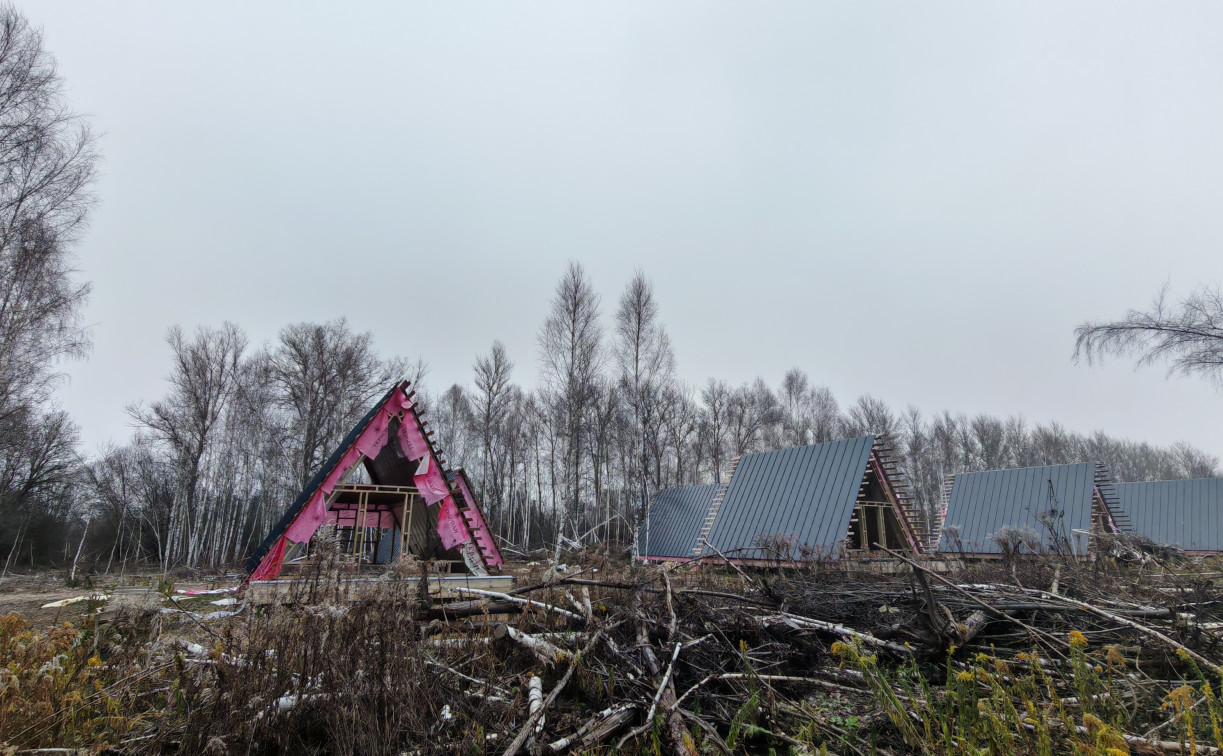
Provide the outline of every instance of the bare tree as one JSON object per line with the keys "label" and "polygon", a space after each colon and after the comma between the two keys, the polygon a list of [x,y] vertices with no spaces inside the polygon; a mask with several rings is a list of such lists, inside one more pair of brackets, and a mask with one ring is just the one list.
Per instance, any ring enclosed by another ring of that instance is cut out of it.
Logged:
{"label": "bare tree", "polygon": [[[11,5],[0,5],[0,465],[0,478],[20,482],[17,489],[0,490],[0,515],[6,522],[23,516],[12,507],[26,508],[34,500],[43,499],[38,486],[51,486],[44,492],[59,491],[60,476],[32,475],[50,439],[76,439],[75,427],[67,417],[50,408],[52,393],[62,376],[56,369],[61,359],[84,357],[90,341],[80,321],[90,286],[75,280],[72,247],[84,225],[94,198],[88,189],[95,176],[98,157],[88,124],[69,107],[53,57],[43,48],[43,36]],[[30,535],[48,532],[43,522]]]}
{"label": "bare tree", "polygon": [[206,453],[211,450],[224,412],[238,387],[239,365],[247,344],[246,336],[235,324],[226,323],[219,329],[199,328],[190,340],[179,326],[172,327],[166,338],[174,356],[174,366],[167,380],[172,387],[169,396],[146,407],[135,405],[128,408],[129,416],[169,450],[177,469],[178,490],[177,498],[183,509],[172,519],[170,532],[171,546],[166,552],[167,559],[178,557],[182,546],[189,564],[194,564],[203,514],[199,506],[199,485]]}
{"label": "bare tree", "polygon": [[96,173],[97,152],[87,123],[69,109],[53,57],[43,49],[42,35],[11,5],[0,6],[0,418],[24,406],[44,403],[55,380],[54,365],[59,358],[83,356],[89,340],[79,321],[90,286],[73,281],[71,246],[84,224],[94,199],[88,188]]}
{"label": "bare tree", "polygon": [[444,450],[445,459],[450,467],[457,468],[466,466],[474,457],[473,452],[478,444],[478,439],[473,438],[472,429],[474,425],[474,410],[466,390],[460,384],[453,384],[438,397],[430,411],[431,421],[436,428],[439,437],[446,439]]}
{"label": "bare tree", "polygon": [[895,435],[903,428],[885,402],[869,395],[863,395],[847,410],[843,432],[846,437],[856,437],[864,434]]}
{"label": "bare tree", "polygon": [[563,445],[562,469],[566,502],[570,515],[577,515],[581,508],[583,445],[588,441],[586,423],[591,407],[597,399],[598,381],[604,361],[602,346],[602,329],[599,323],[599,299],[579,263],[571,261],[555,290],[550,311],[538,336],[540,362],[545,398],[556,424],[557,438]]}
{"label": "bare tree", "polygon": [[642,271],[638,270],[621,295],[615,317],[615,358],[619,373],[619,385],[625,403],[632,414],[632,425],[629,431],[631,469],[626,471],[635,482],[635,488],[639,497],[634,523],[640,522],[656,488],[659,475],[655,475],[655,490],[651,491],[649,469],[661,470],[662,429],[661,424],[664,393],[674,379],[675,357],[668,335],[660,321],[653,286]]}
{"label": "bare tree", "polygon": [[366,411],[371,403],[387,390],[391,383],[401,378],[405,367],[401,360],[383,360],[376,353],[371,332],[353,333],[344,318],[326,323],[296,323],[281,329],[276,347],[268,354],[268,377],[274,388],[273,401],[288,417],[289,438],[297,451],[292,463],[294,475],[303,487],[343,435]]}
{"label": "bare tree", "polygon": [[506,474],[505,457],[507,436],[506,419],[512,409],[510,402],[512,363],[503,344],[499,340],[494,342],[488,355],[477,358],[473,366],[475,389],[472,399],[475,433],[481,448],[479,490],[481,498],[490,505],[490,515],[499,515],[502,508]]}
{"label": "bare tree", "polygon": [[779,429],[782,418],[782,411],[779,402],[762,378],[758,378],[750,385],[745,383],[731,393],[727,407],[728,427],[732,449],[735,455],[775,448],[777,444],[766,438],[774,428]]}
{"label": "bare tree", "polygon": [[805,372],[796,367],[788,371],[783,379],[780,391],[780,400],[784,414],[782,425],[784,445],[797,446],[834,440],[842,420],[838,404],[828,387],[812,385]]}
{"label": "bare tree", "polygon": [[979,465],[981,469],[988,470],[999,469],[1006,466],[1007,460],[1006,438],[1005,427],[1002,420],[991,415],[980,414],[972,420],[970,425],[975,449],[979,457]]}
{"label": "bare tree", "polygon": [[1223,294],[1217,286],[1206,286],[1175,302],[1170,301],[1166,285],[1156,297],[1148,311],[1129,310],[1121,320],[1108,322],[1089,321],[1076,328],[1075,359],[1083,357],[1091,364],[1101,361],[1104,357],[1137,355],[1137,365],[1147,365],[1165,361],[1169,363],[1169,373],[1200,374],[1217,383],[1223,382]]}
{"label": "bare tree", "polygon": [[721,484],[728,440],[731,393],[726,381],[710,378],[701,392],[701,399],[703,406],[702,419],[703,435],[711,461],[714,482]]}

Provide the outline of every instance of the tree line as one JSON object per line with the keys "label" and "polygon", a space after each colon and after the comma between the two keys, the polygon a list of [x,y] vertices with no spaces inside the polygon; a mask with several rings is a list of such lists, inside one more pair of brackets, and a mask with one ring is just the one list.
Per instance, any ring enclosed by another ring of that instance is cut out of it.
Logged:
{"label": "tree line", "polygon": [[1212,476],[1218,460],[1185,443],[1164,448],[1012,417],[942,413],[927,416],[913,406],[896,409],[869,395],[844,405],[797,367],[773,387],[762,378],[736,386],[715,377],[696,387],[682,382],[653,287],[642,271],[633,276],[607,314],[581,264],[571,262],[556,286],[549,314],[538,330],[533,389],[517,381],[515,361],[500,341],[472,361],[470,382],[431,392],[424,383],[426,363],[379,356],[369,333],[355,333],[344,320],[288,325],[273,343],[252,349],[242,330],[232,323],[187,334],[173,327],[166,338],[171,360],[165,397],[127,408],[136,430],[128,442],[82,463],[76,517],[94,522],[89,550],[100,570],[132,562],[214,568],[236,563],[256,545],[347,431],[396,379],[409,375],[452,465],[467,468],[495,531],[510,550],[525,550],[558,542],[627,544],[655,494],[666,487],[721,482],[732,459],[742,454],[871,434],[889,435],[922,509],[937,531],[945,477],[962,471],[1101,460],[1123,481]]}
{"label": "tree line", "polygon": [[[937,524],[945,476],[961,471],[1093,460],[1106,462],[1120,481],[1214,476],[1218,460],[1187,444],[1162,447],[1010,417],[923,412],[864,396],[845,404],[796,366],[775,386],[760,378],[739,385],[714,377],[697,386],[683,382],[653,286],[643,271],[635,274],[615,301],[605,306],[580,264],[570,263],[555,287],[547,317],[538,329],[536,354],[512,356],[499,341],[473,360],[470,382],[429,391],[426,362],[378,354],[371,333],[354,331],[345,320],[288,324],[268,343],[255,346],[235,323],[168,331],[165,395],[128,406],[132,437],[92,455],[81,454],[77,424],[55,403],[64,360],[86,357],[91,342],[82,318],[90,288],[76,276],[74,252],[92,207],[98,152],[89,124],[72,110],[40,32],[11,6],[0,6],[0,555],[4,566],[87,562],[102,571],[135,564],[216,568],[234,564],[255,547],[350,427],[394,381],[411,379],[452,465],[468,469],[495,530],[509,549],[525,550],[557,542],[626,544],[659,489],[722,481],[733,458],[747,453],[875,433],[890,435],[922,511]],[[1130,312],[1122,322],[1085,324],[1079,331],[1078,351],[1090,361],[1114,354],[1173,360],[1174,369],[1218,376],[1223,302],[1215,289],[1205,289],[1178,303],[1161,298],[1151,313]]]}

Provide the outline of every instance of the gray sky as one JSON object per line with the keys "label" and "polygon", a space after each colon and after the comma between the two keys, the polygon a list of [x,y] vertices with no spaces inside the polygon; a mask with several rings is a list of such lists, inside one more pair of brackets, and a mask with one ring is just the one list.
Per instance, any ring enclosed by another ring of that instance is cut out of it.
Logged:
{"label": "gray sky", "polygon": [[469,378],[472,359],[499,337],[506,343],[524,385],[536,378],[535,334],[567,259],[583,262],[610,309],[636,266],[653,278],[684,379],[779,380],[788,367],[801,366],[845,403],[869,392],[898,407],[1009,414],[1162,443],[1186,440],[1223,456],[1220,394],[1205,383],[1118,361],[1097,369],[1072,364],[1072,329],[1085,318],[1116,318],[1129,306],[1144,306],[1165,281],[1179,293],[1218,278],[1223,196],[1223,5],[1202,3],[584,3],[138,4],[59,1],[21,4],[58,59],[74,105],[104,133],[99,206],[79,252],[84,275],[93,282],[94,355],[72,367],[62,403],[80,421],[87,450],[129,435],[124,404],[161,395],[169,362],[162,338],[167,326],[236,321],[261,343],[288,322],[347,316],[354,328],[373,330],[381,351],[427,358],[434,390]]}

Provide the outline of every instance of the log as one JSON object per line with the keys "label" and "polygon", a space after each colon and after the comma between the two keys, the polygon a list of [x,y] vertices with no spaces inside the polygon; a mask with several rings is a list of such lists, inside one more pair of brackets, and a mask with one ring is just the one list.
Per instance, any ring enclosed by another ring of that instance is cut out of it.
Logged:
{"label": "log", "polygon": [[562,649],[547,641],[535,636],[522,632],[507,624],[501,624],[493,631],[493,638],[497,640],[508,639],[524,647],[551,668],[559,661],[564,661],[570,658],[571,654],[569,651]]}
{"label": "log", "polygon": [[574,750],[587,750],[607,739],[631,720],[637,711],[637,707],[631,703],[617,707],[611,707],[600,712],[584,724],[573,734],[549,744],[546,749],[553,753],[568,752],[570,747],[580,743]]}
{"label": "log", "polygon": [[491,601],[484,599],[476,600],[462,601],[434,606],[429,609],[426,616],[430,619],[444,620],[488,614],[519,614],[523,609],[522,605],[509,601]]}
{"label": "log", "polygon": [[982,610],[976,610],[958,627],[961,643],[967,643],[974,639],[979,632],[988,624],[988,615]]}
{"label": "log", "polygon": [[553,689],[543,701],[537,711],[528,717],[527,721],[502,756],[514,756],[520,751],[532,734],[536,721],[556,699],[572,677],[580,657],[591,652],[602,636],[602,632],[599,632],[589,641],[579,654],[572,657],[565,673]]}
{"label": "log", "polygon": [[777,614],[760,618],[762,624],[766,627],[782,624],[795,629],[812,629],[819,630],[847,638],[855,638],[868,645],[886,649],[902,657],[907,657],[913,655],[913,650],[905,646],[880,639],[870,634],[850,629],[843,625],[783,612]]}
{"label": "log", "polygon": [[543,697],[542,688],[542,679],[538,676],[532,676],[529,681],[528,688],[529,714],[531,718],[535,720],[534,735],[538,735],[542,730],[545,720],[545,716],[542,710]]}
{"label": "log", "polygon": [[526,607],[537,606],[547,611],[551,611],[576,620],[584,619],[575,613],[542,602],[525,599],[499,592],[463,587],[455,587],[454,591],[486,596],[520,604]]}

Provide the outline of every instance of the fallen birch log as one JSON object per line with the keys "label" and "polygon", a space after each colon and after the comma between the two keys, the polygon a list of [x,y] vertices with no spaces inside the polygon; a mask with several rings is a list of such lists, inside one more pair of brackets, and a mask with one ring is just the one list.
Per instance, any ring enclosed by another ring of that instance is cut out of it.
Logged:
{"label": "fallen birch log", "polygon": [[579,621],[583,619],[579,614],[541,602],[509,595],[504,593],[463,587],[454,587],[455,592],[467,593],[492,597],[520,604],[526,607],[536,606],[548,611],[556,613]]}
{"label": "fallen birch log", "polygon": [[497,640],[508,639],[520,645],[528,650],[548,666],[553,666],[559,661],[567,661],[572,653],[538,637],[522,632],[507,624],[502,624],[496,628],[492,637]]}
{"label": "fallen birch log", "polygon": [[637,707],[631,703],[622,706],[605,709],[581,726],[574,734],[551,743],[546,747],[551,753],[569,752],[571,746],[580,743],[579,749],[584,750],[592,748],[608,738],[630,721],[636,713]]}
{"label": "fallen birch log", "polygon": [[572,657],[565,673],[541,704],[534,714],[529,715],[528,719],[515,738],[507,748],[502,756],[515,756],[522,748],[532,735],[536,721],[556,699],[571,679],[581,656],[590,653],[602,636],[601,632],[595,634],[578,655]]}
{"label": "fallen birch log", "polygon": [[766,627],[774,626],[780,624],[795,629],[810,629],[819,630],[846,638],[855,638],[868,645],[886,649],[900,656],[912,656],[913,650],[902,645],[880,639],[870,634],[848,628],[844,625],[782,612],[777,614],[760,618],[762,623]]}
{"label": "fallen birch log", "polygon": [[542,710],[543,695],[542,690],[542,679],[538,676],[532,676],[529,681],[528,688],[529,714],[531,718],[535,719],[535,724],[533,737],[541,732],[546,718]]}

